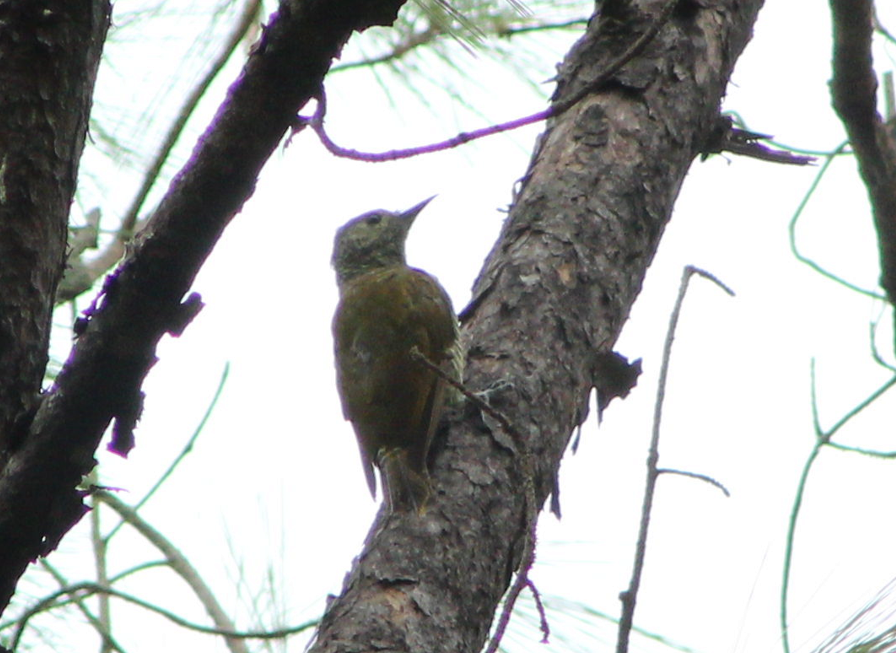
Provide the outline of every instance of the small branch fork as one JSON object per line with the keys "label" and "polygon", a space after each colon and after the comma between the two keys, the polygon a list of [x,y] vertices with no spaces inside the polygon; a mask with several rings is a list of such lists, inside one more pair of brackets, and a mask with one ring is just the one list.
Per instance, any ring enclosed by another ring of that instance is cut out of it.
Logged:
{"label": "small branch fork", "polygon": [[[629,48],[606,67],[598,76],[569,97],[556,102],[544,110],[506,122],[466,132],[461,132],[446,140],[417,147],[398,149],[381,152],[365,152],[340,146],[331,139],[324,127],[324,119],[326,115],[326,96],[322,86],[319,92],[313,116],[297,116],[293,136],[306,127],[311,127],[327,150],[335,156],[369,162],[393,161],[455,148],[474,140],[513,130],[558,116],[568,111],[586,97],[598,91],[625,65],[641,53],[656,36],[669,18],[680,0],[668,0],[646,30],[631,44]],[[812,157],[802,157],[768,148],[754,141],[766,136],[729,128],[713,134],[705,150],[705,155],[725,151],[773,162],[804,165],[812,161]]]}
{"label": "small branch fork", "polygon": [[[896,458],[896,451],[883,451],[845,445],[833,441],[833,437],[852,420],[896,386],[896,375],[893,375],[875,391],[841,417],[835,424],[827,429],[823,428],[819,417],[815,363],[814,358],[811,362],[810,373],[811,404],[815,441],[813,447],[803,466],[788,522],[782,576],[779,616],[783,653],[790,653],[788,602],[796,532],[799,517],[810,474],[823,448],[827,446],[840,451],[855,453],[876,458],[891,459]],[[892,367],[887,366],[890,371],[894,371]]]}
{"label": "small branch fork", "polygon": [[658,477],[663,473],[672,473],[691,477],[705,481],[722,490],[726,497],[730,495],[726,488],[710,477],[701,474],[658,468],[659,453],[658,449],[660,428],[671,351],[682,306],[691,277],[696,274],[709,280],[733,297],[733,291],[711,274],[693,266],[685,266],[677,299],[672,312],[664,346],[656,399],[651,442],[647,462],[647,476],[633,570],[628,589],[619,594],[622,605],[617,642],[617,653],[627,653],[635,608],[646,554],[647,538],[654,494]]}
{"label": "small branch fork", "polygon": [[494,409],[485,401],[449,375],[424,355],[415,345],[410,352],[412,359],[426,367],[454,388],[491,418],[509,435],[516,446],[521,460],[525,506],[525,520],[527,531],[523,551],[515,580],[506,595],[501,614],[485,653],[496,653],[508,625],[514,605],[522,590],[528,587],[532,592],[540,618],[543,642],[547,642],[550,631],[543,605],[535,585],[529,578],[529,572],[534,564],[537,536],[537,508],[534,481],[534,461],[523,437],[504,415]]}

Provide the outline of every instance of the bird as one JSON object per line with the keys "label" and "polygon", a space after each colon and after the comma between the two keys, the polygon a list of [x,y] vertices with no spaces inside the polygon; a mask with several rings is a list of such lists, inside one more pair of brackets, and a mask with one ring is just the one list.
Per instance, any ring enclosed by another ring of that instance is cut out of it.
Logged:
{"label": "bird", "polygon": [[460,401],[460,393],[414,355],[417,351],[456,381],[462,380],[464,361],[457,318],[447,292],[431,274],[406,264],[405,245],[409,229],[432,197],[401,213],[374,209],[347,222],[336,233],[332,258],[339,291],[339,300],[332,323],[338,390],[344,417],[352,423],[370,493],[376,499],[375,465],[379,470],[384,498],[390,513],[413,510],[422,513],[432,492],[428,468],[430,446],[445,405]]}

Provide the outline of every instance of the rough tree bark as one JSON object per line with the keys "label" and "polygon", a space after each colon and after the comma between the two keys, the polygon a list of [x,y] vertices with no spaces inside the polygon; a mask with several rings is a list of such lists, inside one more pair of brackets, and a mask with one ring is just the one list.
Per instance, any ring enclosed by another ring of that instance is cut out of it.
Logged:
{"label": "rough tree bark", "polygon": [[28,427],[28,413],[34,409],[46,366],[52,302],[64,266],[68,216],[84,142],[98,64],[109,21],[110,4],[105,0],[60,1],[37,3],[0,3],[0,61],[0,186],[0,464]]}
{"label": "rough tree bark", "polygon": [[[709,3],[683,0],[648,48],[593,93],[551,122],[540,140],[500,237],[475,285],[473,302],[462,315],[469,359],[465,383],[480,391],[499,379],[511,384],[492,396],[492,405],[504,413],[525,438],[536,463],[534,482],[540,506],[550,492],[571,433],[586,417],[590,389],[606,386],[599,364],[609,354],[639,290],[689,166],[710,137],[733,65],[748,41],[762,0],[725,0]],[[435,496],[425,515],[398,515],[378,518],[338,597],[327,608],[312,652],[373,651],[478,652],[486,639],[495,609],[515,570],[527,529],[520,458],[507,435],[490,429],[471,408],[453,417],[434,463]],[[666,3],[659,0],[607,0],[561,68],[555,103],[573,96],[613,62],[645,31]]]}
{"label": "rough tree bark", "polygon": [[[64,269],[68,215],[75,188],[79,161],[84,143],[97,69],[110,15],[109,0],[60,0],[40,3],[0,2],[0,141],[0,471],[9,468],[34,416],[48,356],[50,322],[56,289]],[[21,533],[29,531],[37,517],[23,512],[12,530],[0,529],[0,561],[16,579],[36,552],[27,558],[11,554]],[[13,586],[0,579],[0,607],[5,606]],[[0,522],[19,508],[0,501]]]}
{"label": "rough tree bark", "polygon": [[[64,218],[79,157],[105,3],[43,2],[37,14],[11,9],[28,3],[0,3],[5,34],[27,34],[44,67],[83,75],[71,86],[42,84],[34,74],[33,115],[44,119],[53,138],[16,139],[8,122],[15,111],[0,111],[0,137],[33,150],[12,168],[5,141],[0,209],[8,212],[12,175],[30,171],[58,183],[38,205],[24,202],[1,221],[21,220],[24,232],[0,233],[2,275],[30,256],[33,276],[0,276],[0,425],[5,451],[0,477],[0,606],[5,607],[27,562],[51,550],[84,510],[76,485],[94,464],[93,454],[107,425],[115,418],[119,426],[117,445],[125,451],[140,402],[139,387],[152,364],[158,338],[183,327],[198,303],[181,304],[194,276],[224,227],[252,192],[259,169],[291,124],[296,111],[315,93],[332,60],[352,31],[393,21],[401,0],[284,0],[227,99],[132,252],[108,282],[56,384],[35,409],[30,405],[46,358],[46,326],[64,255]],[[476,300],[466,315],[465,333],[471,354],[467,383],[481,389],[497,378],[514,384],[493,399],[524,434],[538,461],[535,481],[540,503],[550,491],[571,430],[585,418],[588,392],[603,383],[595,370],[615,341],[653,255],[683,177],[713,125],[732,65],[747,41],[761,0],[681,1],[673,17],[647,49],[595,93],[552,122],[541,141],[501,237],[477,283]],[[394,518],[376,525],[347,582],[345,593],[329,606],[315,649],[476,651],[485,639],[494,609],[514,570],[526,528],[518,460],[507,437],[489,431],[474,410],[454,417],[435,461],[434,479],[439,492],[425,517]],[[602,15],[570,55],[561,73],[558,100],[575,93],[620,53],[660,9],[657,0],[605,0]],[[33,75],[31,56],[6,57],[7,49],[22,45],[0,38],[7,69]],[[58,89],[73,88],[67,115],[52,117]],[[6,69],[0,83],[27,86],[28,80],[8,78]],[[76,40],[61,37],[86,25],[90,27]],[[31,202],[43,196],[30,188]]]}
{"label": "rough tree bark", "polygon": [[874,6],[872,1],[849,2],[830,0],[834,40],[833,61],[833,76],[831,82],[832,103],[846,130],[859,167],[859,171],[867,190],[878,237],[881,274],[880,283],[890,303],[896,305],[896,142],[893,135],[893,126],[885,123],[877,109],[877,78],[873,67],[872,46]]}
{"label": "rough tree bark", "polygon": [[96,305],[79,326],[77,344],[50,391],[36,400],[46,359],[49,316],[64,261],[66,219],[85,130],[94,73],[108,19],[108,5],[100,0],[39,3],[0,2],[0,53],[3,57],[0,104],[0,277],[0,442],[4,446],[0,470],[0,611],[6,608],[21,574],[32,560],[49,552],[85,511],[77,485],[96,463],[92,457],[108,424],[115,419],[115,447],[126,453],[141,404],[140,384],[155,361],[155,346],[164,333],[179,333],[200,305],[197,297],[181,303],[198,270],[226,225],[252,193],[259,170],[294,122],[296,113],[317,91],[328,68],[352,33],[373,25],[391,24],[404,0],[282,0],[221,109],[121,266],[108,278]]}

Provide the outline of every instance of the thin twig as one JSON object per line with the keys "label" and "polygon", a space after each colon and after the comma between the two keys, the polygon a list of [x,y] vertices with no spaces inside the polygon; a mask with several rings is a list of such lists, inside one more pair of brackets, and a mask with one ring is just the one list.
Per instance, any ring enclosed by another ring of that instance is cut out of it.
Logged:
{"label": "thin twig", "polygon": [[679,0],[667,0],[666,4],[652,21],[645,32],[634,41],[629,48],[613,61],[592,80],[570,96],[551,105],[548,109],[503,123],[461,133],[443,141],[422,146],[379,152],[364,152],[338,146],[325,131],[324,120],[326,113],[326,104],[322,89],[313,117],[298,116],[296,130],[310,126],[330,153],[339,157],[370,162],[392,161],[454,148],[471,141],[512,130],[558,116],[566,112],[586,97],[596,92],[626,64],[643,51],[664,26]]}
{"label": "thin twig", "polygon": [[528,583],[528,587],[532,594],[540,620],[540,626],[543,636],[541,643],[545,644],[549,643],[550,629],[546,616],[546,612],[540,593],[534,583],[529,580]]}
{"label": "thin twig", "polygon": [[501,413],[493,408],[484,400],[448,374],[427,357],[415,346],[410,351],[411,357],[435,373],[443,380],[450,385],[485,413],[499,423],[503,430],[511,436],[515,444],[525,446],[525,442],[522,436]]}
{"label": "thin twig", "polygon": [[733,291],[711,274],[694,266],[686,266],[683,272],[678,295],[671,315],[664,345],[656,398],[651,440],[647,461],[646,481],[633,569],[628,589],[621,593],[622,611],[620,618],[616,652],[627,653],[637,598],[646,556],[646,546],[653,501],[657,480],[660,474],[658,466],[659,454],[658,448],[663,405],[672,347],[678,322],[690,279],[695,274],[702,276],[716,284],[728,294],[733,295]]}
{"label": "thin twig", "polygon": [[877,33],[887,40],[896,45],[896,36],[885,27],[879,18],[876,7],[872,8],[873,16],[873,26],[876,33]]}
{"label": "thin twig", "polygon": [[668,468],[659,468],[656,470],[658,475],[664,474],[677,475],[688,477],[703,481],[717,488],[727,497],[731,496],[730,491],[719,481],[709,476],[704,474]]}
{"label": "thin twig", "polygon": [[587,26],[588,22],[588,18],[579,18],[555,23],[545,23],[533,25],[511,26],[505,27],[496,31],[496,35],[503,38],[508,38],[527,33],[557,30],[565,30]]}
{"label": "thin twig", "polygon": [[512,130],[547,119],[553,114],[549,109],[507,122],[482,128],[467,132],[462,132],[446,140],[426,145],[380,152],[365,152],[337,145],[329,136],[325,130],[323,122],[326,104],[321,91],[315,114],[311,117],[299,116],[297,130],[305,126],[311,127],[327,150],[334,156],[368,162],[376,162],[393,161],[451,149],[471,141]]}
{"label": "thin twig", "polygon": [[170,126],[157,151],[144,177],[144,181],[134,198],[123,219],[119,233],[125,239],[130,238],[137,223],[139,213],[151,189],[157,180],[176,143],[205,93],[236,50],[256,21],[262,5],[262,0],[246,0],[241,14],[224,43],[218,55],[211,63],[206,73],[185,99],[175,120]]}
{"label": "thin twig", "polygon": [[296,626],[267,631],[237,631],[205,626],[191,622],[170,611],[132,595],[108,587],[104,587],[92,582],[80,582],[62,589],[44,598],[25,612],[21,618],[9,648],[11,652],[15,651],[20,641],[22,633],[28,622],[33,616],[48,609],[59,598],[68,594],[83,592],[82,599],[94,594],[103,593],[126,601],[162,616],[180,626],[194,631],[236,639],[279,639],[305,631],[317,625],[320,620],[314,620]]}
{"label": "thin twig", "polygon": [[445,32],[438,30],[434,25],[430,24],[424,30],[412,33],[407,36],[406,40],[394,45],[391,51],[377,57],[356,61],[337,64],[331,67],[329,73],[331,74],[353,69],[368,67],[397,60],[419,47],[429,44],[437,38],[443,36]]}
{"label": "thin twig", "polygon": [[[788,603],[790,580],[796,528],[810,472],[822,448],[827,444],[839,449],[875,456],[875,452],[854,448],[850,448],[832,443],[832,437],[852,419],[896,384],[896,374],[893,377],[851,410],[826,431],[822,429],[818,415],[815,368],[815,362],[813,358],[810,368],[810,383],[811,406],[815,436],[815,441],[801,473],[796,495],[792,504],[785,544],[779,615],[779,623],[781,630],[781,640],[784,653],[790,653],[788,625]],[[881,457],[888,458],[892,455],[883,451]]]}
{"label": "thin twig", "polygon": [[[152,568],[163,567],[171,567],[167,561],[155,561],[151,562],[143,563],[111,577],[108,585],[113,586],[121,579],[137,572]],[[77,596],[71,596],[67,599],[54,602],[48,609],[59,609],[71,605],[77,605],[82,602],[85,597]],[[20,618],[16,618],[0,623],[0,631],[4,631],[17,625]],[[63,584],[60,579],[61,575],[57,576],[54,574],[61,587],[68,587],[70,583],[66,580]],[[42,557],[41,562],[46,566],[46,561]],[[89,620],[91,616],[95,620],[96,616],[90,615]],[[48,567],[48,571],[53,572]]]}
{"label": "thin twig", "polygon": [[[515,581],[507,593],[500,616],[491,639],[484,653],[495,653],[500,645],[512,614],[513,608],[519,595],[525,587],[532,585],[528,575],[535,562],[537,517],[535,506],[534,487],[532,480],[534,472],[532,468],[531,455],[527,453],[524,457],[524,482],[526,486],[526,519],[529,526],[523,552]],[[542,611],[541,618],[546,623],[545,615]]]}
{"label": "thin twig", "polygon": [[[91,544],[93,549],[97,584],[104,586],[109,586],[108,571],[107,546],[108,541],[103,538],[101,532],[101,512],[98,505],[94,499],[90,515],[91,531]],[[101,594],[98,598],[99,604],[99,613],[98,618],[101,628],[101,633],[111,633],[111,613],[109,597]],[[102,637],[101,653],[109,653],[112,647],[107,637]],[[93,482],[97,480],[96,467],[91,474]]]}
{"label": "thin twig", "polygon": [[[219,630],[224,631],[234,631],[235,628],[231,619],[223,609],[211,589],[204,581],[195,568],[189,561],[171,542],[139,516],[135,509],[124,503],[113,494],[100,490],[94,494],[95,499],[109,506],[123,519],[159,550],[167,559],[172,570],[176,573],[187,583]],[[232,653],[248,653],[248,649],[242,639],[226,637],[226,642]]]}
{"label": "thin twig", "polygon": [[809,201],[819,186],[823,178],[836,157],[843,153],[849,145],[849,141],[844,141],[836,148],[825,155],[825,160],[794,212],[788,227],[790,247],[795,258],[827,278],[840,284],[849,289],[875,299],[887,300],[884,296],[879,293],[860,287],[824,268],[814,260],[809,258],[799,250],[796,237],[796,227]]}
{"label": "thin twig", "polygon": [[884,309],[885,305],[880,303],[879,313],[874,319],[869,322],[869,344],[871,356],[876,363],[887,370],[892,373],[896,373],[896,366],[890,363],[885,360],[877,345],[876,333],[879,326],[881,317],[885,313]]}
{"label": "thin twig", "polygon": [[850,453],[854,453],[874,458],[887,459],[892,459],[896,458],[896,451],[885,451],[873,449],[868,449],[861,447],[850,446],[831,441],[826,444],[833,449]]}
{"label": "thin twig", "polygon": [[788,529],[785,542],[784,561],[782,575],[781,597],[779,615],[781,631],[781,640],[784,653],[790,653],[787,604],[789,594],[790,574],[795,534],[798,519],[810,471],[822,447],[822,441],[817,439],[803,467],[798,484],[797,492],[791,509],[791,513],[788,522]]}
{"label": "thin twig", "polygon": [[[73,593],[71,596],[72,603],[76,606],[85,618],[94,628],[100,636],[104,644],[108,646],[119,653],[126,653],[112,635],[110,631],[101,621],[97,616],[93,614],[87,606],[82,598]],[[65,588],[70,585],[69,581],[62,575],[63,574],[44,558],[40,558],[40,563],[45,570],[52,575],[61,588]],[[58,603],[55,607],[61,606]]]}

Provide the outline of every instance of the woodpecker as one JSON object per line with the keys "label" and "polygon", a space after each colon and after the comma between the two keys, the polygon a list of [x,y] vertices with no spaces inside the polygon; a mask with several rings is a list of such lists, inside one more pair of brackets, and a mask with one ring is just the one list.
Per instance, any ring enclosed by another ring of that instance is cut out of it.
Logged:
{"label": "woodpecker", "polygon": [[458,392],[411,354],[414,348],[456,380],[461,381],[464,362],[456,316],[447,292],[432,275],[406,264],[405,241],[415,219],[432,197],[403,212],[375,210],[350,220],[336,233],[332,262],[336,272],[340,298],[333,321],[333,329],[338,390],[345,419],[352,422],[360,450],[365,475],[372,497],[376,497],[374,465],[378,467],[389,512],[412,510],[422,512],[431,493],[427,457],[445,402],[457,400]]}

